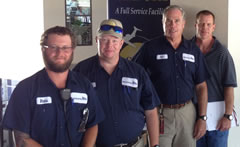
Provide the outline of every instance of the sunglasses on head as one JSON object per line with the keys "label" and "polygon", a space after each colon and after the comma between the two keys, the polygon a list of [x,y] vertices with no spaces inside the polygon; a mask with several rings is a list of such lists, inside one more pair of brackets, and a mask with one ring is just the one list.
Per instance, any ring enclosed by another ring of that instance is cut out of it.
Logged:
{"label": "sunglasses on head", "polygon": [[109,31],[111,29],[115,30],[113,31],[120,34],[124,31],[123,30],[121,27],[109,25],[102,25],[100,28],[101,31]]}

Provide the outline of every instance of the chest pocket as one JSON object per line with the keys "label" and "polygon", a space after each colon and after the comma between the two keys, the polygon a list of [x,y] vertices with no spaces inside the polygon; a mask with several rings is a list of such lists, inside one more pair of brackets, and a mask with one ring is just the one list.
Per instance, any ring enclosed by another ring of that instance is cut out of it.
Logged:
{"label": "chest pocket", "polygon": [[[191,54],[183,53],[182,56],[182,60],[183,62],[182,67],[184,72],[183,73],[185,78],[195,76],[194,75],[196,67],[196,61],[195,56]],[[190,73],[190,76],[189,75]]]}
{"label": "chest pocket", "polygon": [[127,110],[137,110],[139,106],[140,101],[139,98],[140,98],[139,91],[139,86],[138,79],[134,78],[124,77],[122,77],[121,86],[122,84],[122,99],[125,106],[126,109],[127,107]]}

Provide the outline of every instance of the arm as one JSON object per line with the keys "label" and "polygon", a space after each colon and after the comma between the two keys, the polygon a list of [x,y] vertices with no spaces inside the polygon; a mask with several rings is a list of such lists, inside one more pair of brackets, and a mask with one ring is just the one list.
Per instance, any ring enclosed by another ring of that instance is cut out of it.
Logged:
{"label": "arm", "polygon": [[[199,116],[206,115],[208,99],[207,90],[207,85],[205,81],[201,83],[196,85],[196,91],[198,102],[199,114],[198,114]],[[194,132],[194,138],[196,139],[200,139],[206,132],[206,121],[205,121],[201,119],[197,119],[197,121],[195,125]]]}
{"label": "arm", "polygon": [[[234,97],[234,91],[233,87],[226,87],[224,88],[224,92],[225,108],[225,114],[232,114],[233,109]],[[222,117],[218,123],[217,128],[217,130],[223,131],[228,130],[231,126],[231,121],[224,117]]]}
{"label": "arm", "polygon": [[157,108],[155,108],[151,110],[146,110],[145,112],[147,127],[149,135],[150,141],[150,145],[151,147],[155,145],[158,145],[159,143],[159,122]]}
{"label": "arm", "polygon": [[95,144],[98,131],[98,125],[96,125],[92,127],[87,129],[84,136],[82,144],[82,147],[94,147]]}
{"label": "arm", "polygon": [[14,130],[14,134],[16,143],[16,147],[43,147],[43,146],[39,144],[39,143],[32,139],[31,139],[29,135],[20,131]]}

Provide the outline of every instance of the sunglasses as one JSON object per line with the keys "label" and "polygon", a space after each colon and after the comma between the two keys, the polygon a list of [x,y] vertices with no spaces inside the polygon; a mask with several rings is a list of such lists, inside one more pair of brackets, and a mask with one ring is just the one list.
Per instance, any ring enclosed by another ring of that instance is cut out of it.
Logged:
{"label": "sunglasses", "polygon": [[120,34],[123,33],[123,29],[121,27],[109,25],[102,25],[100,28],[101,31],[109,31],[111,29],[115,30],[113,31]]}

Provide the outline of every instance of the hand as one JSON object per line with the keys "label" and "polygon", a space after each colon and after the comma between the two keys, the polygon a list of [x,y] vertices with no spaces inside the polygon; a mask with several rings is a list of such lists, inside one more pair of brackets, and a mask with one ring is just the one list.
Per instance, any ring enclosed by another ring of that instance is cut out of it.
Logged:
{"label": "hand", "polygon": [[221,131],[225,131],[229,129],[231,126],[231,121],[228,119],[224,117],[222,117],[219,121],[216,129]]}
{"label": "hand", "polygon": [[206,121],[202,120],[203,119],[198,119],[196,123],[195,124],[194,131],[194,135],[193,135],[196,140],[197,140],[204,136],[206,132]]}

